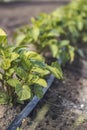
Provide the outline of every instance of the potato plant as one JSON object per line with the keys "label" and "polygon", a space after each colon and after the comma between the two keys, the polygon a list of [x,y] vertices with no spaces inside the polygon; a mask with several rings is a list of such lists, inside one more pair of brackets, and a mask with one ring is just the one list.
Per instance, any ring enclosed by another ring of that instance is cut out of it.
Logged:
{"label": "potato plant", "polygon": [[72,43],[77,43],[79,38],[81,39],[79,40],[83,39],[81,40],[86,41],[87,31],[86,24],[87,26],[87,1],[83,0],[76,0],[72,2],[68,5],[63,7],[58,10],[54,11],[52,15],[56,18],[58,18],[59,16],[57,14],[61,15],[59,14],[63,13],[62,14],[60,17],[60,20],[62,24],[62,28],[65,29],[63,30],[67,32],[65,36],[65,38],[68,38],[71,42]]}
{"label": "potato plant", "polygon": [[50,66],[46,64],[44,59],[42,56],[35,52],[31,51],[28,50],[26,46],[21,46],[9,45],[7,41],[7,37],[5,32],[1,29],[0,30],[0,104],[14,103],[18,102],[19,103],[23,103],[23,101],[30,99],[35,95],[39,96],[37,97],[42,97],[43,93],[43,87],[47,87],[47,83],[45,77],[51,73],[57,78],[59,79],[62,78],[62,72],[60,67],[57,62],[52,63],[52,65]]}
{"label": "potato plant", "polygon": [[46,51],[47,47],[49,48],[51,52],[53,57],[59,58],[63,61],[61,62],[64,63],[69,60],[72,62],[74,59],[74,52],[77,51],[82,57],[82,52],[79,48],[78,50],[78,46],[79,40],[81,43],[82,39],[85,43],[87,40],[87,9],[86,4],[87,6],[87,1],[85,0],[77,0],[73,1],[69,4],[65,6],[61,7],[50,14],[44,14],[46,13],[41,14],[35,18],[32,18],[31,21],[32,22],[31,25],[27,25],[24,27],[20,28],[16,34],[15,33],[16,41],[14,41],[18,44],[25,45],[25,44],[29,45],[30,44],[34,44],[37,48],[37,50],[40,54],[42,51]]}

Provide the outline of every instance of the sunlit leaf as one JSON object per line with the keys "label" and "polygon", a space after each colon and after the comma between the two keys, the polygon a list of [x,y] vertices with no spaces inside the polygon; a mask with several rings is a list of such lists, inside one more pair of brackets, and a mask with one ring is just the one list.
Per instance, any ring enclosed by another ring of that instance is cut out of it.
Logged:
{"label": "sunlit leaf", "polygon": [[27,59],[32,59],[40,61],[42,61],[43,63],[44,59],[42,56],[35,52],[31,51],[28,51],[24,53],[25,57],[29,58]]}
{"label": "sunlit leaf", "polygon": [[21,34],[17,36],[16,41],[17,45],[20,45],[23,41],[25,37],[25,35],[23,34]]}
{"label": "sunlit leaf", "polygon": [[18,76],[22,79],[26,79],[27,75],[26,71],[24,71],[21,67],[17,67],[16,66],[15,71],[17,75]]}
{"label": "sunlit leaf", "polygon": [[22,86],[18,84],[15,89],[15,91],[17,95],[19,100],[26,100],[30,98],[31,96],[31,91],[29,87],[30,86],[24,85]]}
{"label": "sunlit leaf", "polygon": [[51,72],[55,77],[59,79],[63,78],[62,70],[61,69],[57,62],[55,62],[51,64],[53,65],[51,66],[47,66],[47,69],[51,71]]}
{"label": "sunlit leaf", "polygon": [[0,91],[0,104],[8,104],[9,102],[9,96],[7,95],[8,94],[2,91]]}
{"label": "sunlit leaf", "polygon": [[39,33],[39,28],[35,27],[34,27],[32,31],[32,36],[35,41],[37,40],[40,32]]}
{"label": "sunlit leaf", "polygon": [[0,28],[0,44],[3,43],[4,43],[5,45],[7,36],[6,33],[4,32],[5,31]]}
{"label": "sunlit leaf", "polygon": [[74,47],[70,46],[69,47],[69,51],[70,59],[71,63],[74,59],[75,54],[74,51],[75,51]]}
{"label": "sunlit leaf", "polygon": [[33,67],[31,71],[41,75],[42,77],[49,74],[49,71],[48,70],[37,67]]}
{"label": "sunlit leaf", "polygon": [[20,83],[21,82],[17,79],[13,79],[15,78],[7,80],[7,83],[12,87],[16,87],[18,83],[19,85]]}
{"label": "sunlit leaf", "polygon": [[11,61],[13,61],[19,57],[19,54],[18,54],[14,52],[12,52],[11,55]]}
{"label": "sunlit leaf", "polygon": [[69,40],[63,40],[59,42],[60,46],[60,47],[64,47],[68,45],[69,45]]}
{"label": "sunlit leaf", "polygon": [[6,70],[10,68],[11,64],[11,60],[9,59],[4,59],[2,63],[2,68]]}
{"label": "sunlit leaf", "polygon": [[39,78],[35,83],[35,84],[39,84],[38,85],[43,87],[47,87],[47,83],[46,80]]}

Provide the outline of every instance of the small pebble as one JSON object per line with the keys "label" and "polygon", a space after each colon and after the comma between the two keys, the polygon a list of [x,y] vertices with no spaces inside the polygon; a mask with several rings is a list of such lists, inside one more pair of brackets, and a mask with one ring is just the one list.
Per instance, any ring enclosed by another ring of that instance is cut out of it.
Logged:
{"label": "small pebble", "polygon": [[81,104],[81,108],[84,108],[84,104]]}

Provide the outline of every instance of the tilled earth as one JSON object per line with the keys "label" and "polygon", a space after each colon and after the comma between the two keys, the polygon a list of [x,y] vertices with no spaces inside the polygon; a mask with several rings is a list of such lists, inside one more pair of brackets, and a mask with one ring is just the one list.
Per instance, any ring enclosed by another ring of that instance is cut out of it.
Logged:
{"label": "tilled earth", "polygon": [[[21,126],[22,130],[87,130],[87,79],[87,51],[87,45],[86,45],[82,48],[85,52],[85,59],[80,59],[76,58],[75,62],[73,64],[69,65],[68,64],[63,68],[64,74],[64,80],[62,81],[55,79],[53,84],[39,104],[38,104],[36,109],[31,113],[30,117],[28,117],[22,121],[22,125]],[[18,4],[16,3],[8,5],[1,4],[0,7],[0,26],[3,27],[8,33],[10,37],[16,28],[16,27],[20,27],[22,25],[29,23],[32,16],[36,16],[41,12],[49,12],[53,10],[59,6],[66,3],[60,2],[62,3],[42,4],[30,4],[26,3]],[[6,130],[7,127],[24,106],[14,106],[16,107],[5,105],[0,105],[0,130]]]}

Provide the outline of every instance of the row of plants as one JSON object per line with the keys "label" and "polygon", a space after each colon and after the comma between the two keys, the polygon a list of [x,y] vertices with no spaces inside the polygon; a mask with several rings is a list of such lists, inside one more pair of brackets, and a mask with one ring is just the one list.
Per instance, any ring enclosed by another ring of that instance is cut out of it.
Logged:
{"label": "row of plants", "polygon": [[[82,57],[83,55],[82,50],[78,48],[78,45],[79,41],[82,42],[86,42],[87,40],[87,11],[86,4],[87,6],[87,1],[83,0],[77,0],[70,3],[70,4],[60,8],[50,14],[44,14],[46,13],[41,14],[37,17],[31,19],[31,24],[25,26],[21,28],[16,32],[14,36],[14,40],[15,44],[10,45],[7,41],[6,34],[1,28],[0,31],[0,104],[14,103],[19,102],[17,103],[22,103],[26,100],[31,100],[34,95],[37,95],[38,97],[42,97],[43,93],[43,87],[47,87],[46,76],[52,73],[57,79],[62,79],[63,77],[62,71],[60,66],[58,62],[54,62],[50,65],[49,66],[46,62],[45,64],[45,58],[41,55],[43,54],[44,55],[45,53],[50,51],[52,56],[53,57],[61,60],[61,63],[64,64],[69,61],[72,62],[74,59],[75,54],[76,50]],[[36,48],[36,52],[34,51],[30,51],[29,46],[33,44]]]}
{"label": "row of plants", "polygon": [[57,78],[59,79],[63,77],[62,75],[62,71],[60,67],[57,62],[52,63],[52,64],[50,67],[49,65],[45,63],[45,59],[39,54],[35,52],[31,51],[28,50],[26,46],[24,46],[18,45],[20,46],[13,45],[9,45],[7,41],[6,34],[1,28],[0,30],[0,104],[6,104],[11,103],[15,104],[17,102],[19,103],[23,103],[25,100],[32,99],[33,96],[36,95],[39,97],[42,97],[43,93],[43,87],[47,87],[46,76],[50,74],[51,73]]}
{"label": "row of plants", "polygon": [[72,62],[74,59],[74,52],[77,51],[82,57],[83,55],[82,50],[78,49],[78,43],[81,42],[86,42],[87,40],[87,1],[85,0],[74,0],[69,4],[65,6],[61,7],[54,11],[50,14],[46,14],[46,13],[41,14],[35,18],[32,18],[31,21],[31,25],[27,25],[21,28],[15,33],[14,38],[16,38],[15,41],[18,45],[28,45],[33,44],[37,49],[38,53],[40,53],[44,52],[44,53],[49,50],[51,52],[52,56],[56,58],[60,58],[63,64],[67,61],[68,61]]}

